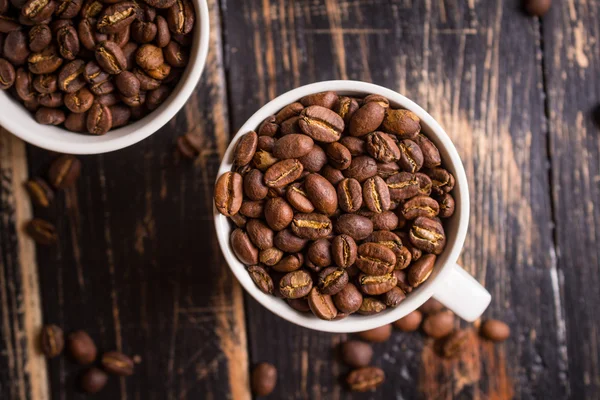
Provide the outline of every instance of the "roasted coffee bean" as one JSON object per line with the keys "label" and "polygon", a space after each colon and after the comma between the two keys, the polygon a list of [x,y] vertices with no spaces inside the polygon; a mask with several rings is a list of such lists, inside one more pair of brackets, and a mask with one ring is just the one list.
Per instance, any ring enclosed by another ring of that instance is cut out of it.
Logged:
{"label": "roasted coffee bean", "polygon": [[363,103],[365,104],[371,102],[375,102],[385,109],[389,109],[389,100],[383,96],[376,94],[372,94],[367,96],[363,99]]}
{"label": "roasted coffee bean", "polygon": [[[35,116],[36,121],[41,124],[46,125],[59,125],[63,123],[66,117],[63,111],[54,108],[42,107],[36,111]],[[52,94],[48,95],[43,96],[52,96]],[[60,104],[55,105],[60,107]],[[61,99],[60,99],[62,104],[62,97]]]}
{"label": "roasted coffee bean", "polygon": [[418,260],[413,263],[410,267],[408,271],[408,279],[411,286],[416,287],[418,286],[428,279],[432,272],[435,264],[436,256],[432,254],[428,254],[423,256]]}
{"label": "roasted coffee bean", "polygon": [[[275,247],[272,247],[267,249],[259,251],[259,261],[264,264],[268,266],[274,266],[281,262],[284,253],[280,250]],[[242,227],[247,223],[245,221]]]}
{"label": "roasted coffee bean", "polygon": [[426,136],[422,134],[418,134],[414,140],[419,146],[422,152],[423,156],[423,166],[427,168],[433,168],[439,166],[441,163],[441,157],[438,149]]}
{"label": "roasted coffee bean", "polygon": [[105,372],[98,368],[92,367],[83,374],[80,381],[80,386],[83,391],[90,394],[95,394],[102,390],[105,386],[108,380],[108,376]]}
{"label": "roasted coffee bean", "polygon": [[101,358],[101,363],[104,369],[108,372],[115,375],[124,376],[131,376],[134,371],[134,361],[129,357],[122,353],[115,351],[109,351],[111,352],[104,353]]}
{"label": "roasted coffee bean", "polygon": [[49,75],[37,75],[33,80],[33,88],[41,94],[47,94],[52,93],[56,91],[58,87],[57,80],[57,76],[53,74]]}
{"label": "roasted coffee bean", "polygon": [[247,265],[252,265],[257,264],[258,260],[258,249],[254,245],[246,232],[240,229],[235,229],[232,233],[230,237],[231,241],[231,245],[234,253],[240,262]]}
{"label": "roasted coffee bean", "polygon": [[265,184],[269,187],[278,188],[286,186],[299,178],[303,171],[303,165],[296,159],[287,159],[276,163],[269,167],[265,173]]}
{"label": "roasted coffee bean", "polygon": [[94,101],[94,95],[85,87],[74,93],[67,93],[64,97],[64,103],[67,108],[71,111],[75,113],[82,113],[87,111],[91,108]]}
{"label": "roasted coffee bean", "polygon": [[439,206],[437,202],[433,199],[427,196],[416,196],[405,202],[402,206],[402,214],[404,218],[408,220],[412,220],[418,217],[423,217],[434,218],[438,215],[439,211]]}
{"label": "roasted coffee bean", "polygon": [[273,281],[271,277],[265,269],[259,265],[248,266],[248,272],[252,280],[259,289],[264,293],[268,294],[272,294],[274,289],[274,285]]}
{"label": "roasted coffee bean", "polygon": [[183,35],[188,34],[192,29],[194,24],[195,18],[194,8],[192,4],[189,0],[177,0],[167,11],[167,16],[166,18],[171,32]]}
{"label": "roasted coffee bean", "polygon": [[313,139],[308,136],[301,134],[290,134],[281,138],[275,142],[272,153],[275,158],[282,159],[299,158],[309,154],[314,145]]}
{"label": "roasted coffee bean", "polygon": [[[336,186],[345,178],[341,171],[332,167],[326,164],[320,172],[321,175],[326,179],[333,185]],[[361,192],[361,196],[362,198],[362,194]]]}
{"label": "roasted coffee bean", "polygon": [[47,20],[51,17],[54,12],[56,8],[56,2],[52,0],[28,0],[23,6],[21,10],[21,15],[26,18],[35,23],[41,23]]}
{"label": "roasted coffee bean", "polygon": [[398,201],[404,200],[416,196],[419,192],[419,182],[415,174],[412,174],[408,172],[400,172],[386,179],[386,183],[388,187],[391,199]]}
{"label": "roasted coffee bean", "polygon": [[88,132],[92,134],[99,135],[103,135],[111,129],[112,125],[112,115],[108,107],[97,102],[93,104],[88,113],[87,124]]}
{"label": "roasted coffee bean", "polygon": [[272,266],[275,271],[282,272],[290,272],[295,271],[301,268],[304,262],[304,258],[301,252],[300,253],[292,254],[282,258]]}
{"label": "roasted coffee bean", "polygon": [[[36,119],[39,123],[44,124],[49,124],[58,125],[63,122],[64,118],[64,114],[62,110],[53,110],[55,111],[43,110],[48,112],[42,113],[41,109],[36,111]],[[53,92],[55,93],[45,94],[39,95],[37,99],[39,103],[39,105],[43,107],[54,108],[62,107],[64,104],[64,96],[62,92]]]}
{"label": "roasted coffee bean", "polygon": [[442,311],[428,316],[423,320],[422,328],[425,334],[430,337],[436,339],[440,339],[448,335],[453,331],[454,327],[454,314],[450,311]]}
{"label": "roasted coffee bean", "polygon": [[115,83],[119,91],[123,96],[128,97],[134,96],[138,94],[140,90],[140,83],[137,77],[132,72],[128,71],[124,71],[115,78]]}
{"label": "roasted coffee bean", "polygon": [[499,320],[490,319],[483,322],[480,328],[480,334],[485,338],[495,342],[502,342],[506,340],[510,335],[510,327],[505,323]]}
{"label": "roasted coffee bean", "polygon": [[16,78],[16,74],[13,65],[4,59],[0,58],[0,90],[4,90],[8,89],[13,86]]}
{"label": "roasted coffee bean", "polygon": [[82,6],[81,10],[81,14],[82,18],[93,18],[99,15],[103,8],[103,3],[98,0],[86,0]]}
{"label": "roasted coffee bean", "polygon": [[340,354],[343,362],[352,367],[356,368],[365,367],[369,365],[372,359],[373,355],[373,351],[372,347],[368,344],[360,341],[348,341],[343,343],[340,347]]}
{"label": "roasted coffee bean", "polygon": [[424,251],[438,255],[443,251],[446,243],[446,237],[441,223],[436,220],[424,217],[418,217],[414,221],[409,234],[410,241],[414,247]]}
{"label": "roasted coffee bean", "polygon": [[385,374],[382,369],[375,367],[363,367],[352,371],[346,378],[346,383],[351,391],[360,392],[365,392],[373,390],[382,384],[385,380]]}
{"label": "roasted coffee bean", "polygon": [[388,109],[382,124],[382,127],[385,132],[399,136],[400,139],[414,139],[421,129],[420,120],[416,114],[408,110],[400,109]]}
{"label": "roasted coffee bean", "polygon": [[95,50],[95,57],[97,62],[104,70],[110,74],[119,74],[127,68],[127,61],[120,47],[115,43],[111,41],[102,41],[97,46]]}
{"label": "roasted coffee bean", "polygon": [[354,264],[356,260],[357,256],[357,247],[356,243],[352,237],[346,234],[342,234],[335,237],[332,242],[331,249],[332,257],[335,264],[342,268],[347,268]]}
{"label": "roasted coffee bean", "polygon": [[[115,104],[120,103],[121,99],[117,94],[113,93],[106,93],[108,94],[103,94],[98,96],[95,101],[96,102],[102,105],[108,106],[112,114],[112,106],[117,105]],[[113,119],[113,128],[115,125],[114,120],[114,116]]]}
{"label": "roasted coffee bean", "polygon": [[81,331],[76,331],[68,335],[67,347],[70,355],[79,365],[88,365],[95,361],[97,354],[97,349],[94,342],[86,332],[79,330]]}
{"label": "roasted coffee bean", "polygon": [[77,31],[80,43],[84,48],[90,51],[95,50],[97,43],[108,38],[103,34],[98,34],[95,29],[96,20],[91,18],[84,18],[78,23],[77,27]]}
{"label": "roasted coffee bean", "polygon": [[403,269],[407,267],[410,263],[411,259],[411,255],[409,251],[404,247],[400,238],[395,234],[391,232],[385,231],[377,231],[370,235],[367,241],[379,244],[384,246],[388,248],[394,252],[396,259],[395,269]]}
{"label": "roasted coffee bean", "polygon": [[303,166],[305,171],[314,172],[319,172],[326,165],[328,160],[326,152],[319,146],[315,144],[309,153],[298,159]]}
{"label": "roasted coffee bean", "polygon": [[266,396],[272,393],[276,385],[277,381],[277,369],[272,365],[264,362],[259,364],[253,369],[251,378],[252,392],[257,396]]}
{"label": "roasted coffee bean", "polygon": [[133,108],[134,107],[139,107],[144,105],[146,101],[146,92],[141,90],[138,94],[131,97],[127,97],[121,96],[121,100],[127,105]]}
{"label": "roasted coffee bean", "polygon": [[333,267],[323,269],[318,276],[318,286],[321,292],[326,295],[334,295],[340,292],[348,283],[349,278],[347,272],[343,268]]}
{"label": "roasted coffee bean", "polygon": [[525,10],[532,16],[542,17],[548,12],[551,6],[552,2],[551,0],[525,0]]}
{"label": "roasted coffee bean", "polygon": [[366,135],[366,148],[370,155],[378,161],[385,163],[395,162],[399,160],[401,155],[397,143],[387,134],[377,131]]}
{"label": "roasted coffee bean", "polygon": [[113,121],[112,126],[113,129],[127,124],[131,117],[131,109],[125,105],[119,104],[115,104],[117,105],[109,106]]}
{"label": "roasted coffee bean", "polygon": [[356,111],[350,120],[349,129],[349,134],[352,136],[358,137],[366,135],[377,130],[377,129],[381,124],[385,116],[385,108],[376,102],[370,102],[365,104]]}
{"label": "roasted coffee bean", "polygon": [[188,64],[189,58],[187,51],[179,44],[175,41],[171,41],[163,50],[164,54],[164,58],[167,63],[173,67],[177,67],[181,68],[186,66]]}
{"label": "roasted coffee bean", "polygon": [[274,158],[271,153],[263,150],[257,150],[254,155],[252,162],[255,167],[262,171],[266,171],[270,167],[276,163],[277,163],[278,159]]}
{"label": "roasted coffee bean", "polygon": [[0,32],[3,33],[7,33],[18,30],[21,28],[20,24],[13,18],[4,15],[0,15]]}
{"label": "roasted coffee bean", "polygon": [[427,314],[433,314],[440,311],[444,309],[444,305],[432,297],[420,306],[419,309],[422,313]]}
{"label": "roasted coffee bean", "polygon": [[373,212],[380,213],[389,210],[390,206],[390,197],[389,190],[384,180],[378,176],[367,178],[363,185],[362,192],[365,205]]}
{"label": "roasted coffee bean", "polygon": [[251,200],[262,200],[267,197],[269,187],[265,186],[263,181],[264,177],[263,173],[257,169],[253,169],[243,177],[243,193]]}
{"label": "roasted coffee bean", "polygon": [[446,192],[450,192],[454,188],[455,184],[455,178],[451,173],[444,169],[440,167],[426,170],[426,175],[431,179],[432,189],[436,194],[440,195]]}
{"label": "roasted coffee bean", "polygon": [[370,212],[370,215],[368,217],[372,221],[374,230],[389,230],[389,231],[397,229],[398,225],[398,216],[391,211],[385,211],[381,213],[374,212]]}
{"label": "roasted coffee bean", "polygon": [[352,157],[348,149],[344,146],[338,142],[334,142],[329,144],[326,149],[326,153],[329,159],[329,163],[337,169],[342,170],[347,169],[351,165]]}
{"label": "roasted coffee bean", "polygon": [[340,96],[337,103],[334,105],[333,109],[344,121],[347,126],[355,112],[359,109],[359,105],[356,99],[344,96]]}
{"label": "roasted coffee bean", "polygon": [[356,312],[360,308],[363,301],[363,296],[353,283],[348,283],[337,293],[333,296],[333,300],[337,309],[344,313],[350,314]]}
{"label": "roasted coffee bean", "polygon": [[317,287],[313,287],[308,296],[308,300],[310,308],[314,315],[321,319],[328,320],[332,320],[336,317],[338,312],[336,308],[330,295],[323,294]]}
{"label": "roasted coffee bean", "polygon": [[303,270],[297,270],[286,274],[279,283],[279,289],[281,293],[285,298],[292,299],[302,298],[309,294],[309,293],[313,287],[313,282],[309,273]]}
{"label": "roasted coffee bean", "polygon": [[19,66],[25,63],[30,53],[27,43],[27,36],[22,30],[12,31],[13,32],[8,33],[4,41],[3,52],[4,57],[9,61],[15,66]]}
{"label": "roasted coffee bean", "polygon": [[216,208],[224,215],[229,216],[235,215],[239,210],[241,206],[243,198],[242,179],[240,174],[233,172],[227,172],[218,178],[215,188],[215,194],[214,196]]}
{"label": "roasted coffee bean", "polygon": [[376,161],[372,158],[368,156],[359,156],[353,158],[351,164],[349,168],[343,171],[343,175],[348,178],[354,178],[362,183],[367,179],[376,175],[377,173],[377,166]]}
{"label": "roasted coffee bean", "polygon": [[40,344],[42,351],[47,358],[52,358],[56,357],[62,353],[64,346],[64,337],[62,329],[55,325],[45,325],[42,329],[40,341]]}
{"label": "roasted coffee bean", "polygon": [[385,246],[377,243],[368,242],[362,244],[358,247],[357,254],[358,254],[356,264],[359,269],[365,273],[371,275],[385,275],[392,272],[396,263],[394,252]]}
{"label": "roasted coffee bean", "polygon": [[124,29],[134,21],[136,17],[136,7],[135,3],[128,1],[122,1],[124,2],[117,3],[105,8],[99,16],[96,27],[99,32],[108,34],[118,32]]}
{"label": "roasted coffee bean", "polygon": [[97,84],[107,80],[111,76],[107,72],[103,71],[101,67],[94,61],[89,61],[85,66],[83,74],[84,78],[88,83],[93,84]]}
{"label": "roasted coffee bean", "polygon": [[409,172],[413,173],[417,172],[422,168],[424,160],[422,152],[420,148],[416,143],[411,140],[406,139],[399,143],[399,148],[401,153],[399,161],[399,164],[403,170]]}
{"label": "roasted coffee bean", "polygon": [[[179,137],[178,138],[176,143],[178,151],[185,157],[192,159],[198,156],[202,148],[203,144],[202,138],[198,135],[188,133]],[[217,209],[223,214],[227,216],[232,217],[231,213],[227,211],[222,211],[217,205]],[[244,196],[239,196],[237,200],[241,207],[242,197]],[[217,184],[221,181],[221,179],[225,174],[218,179]],[[219,186],[215,186],[215,194],[217,191]],[[215,205],[216,203],[216,193],[215,195]]]}
{"label": "roasted coffee bean", "polygon": [[375,298],[371,297],[364,297],[361,305],[357,312],[362,315],[373,315],[379,313],[383,311],[387,308],[385,304],[381,301]]}
{"label": "roasted coffee bean", "polygon": [[396,231],[395,233],[400,237],[403,242],[403,244],[410,252],[411,253],[412,261],[415,261],[419,259],[422,255],[422,251],[419,249],[413,246],[410,240],[410,235],[403,231]]}
{"label": "roasted coffee bean", "polygon": [[305,108],[302,112],[298,125],[303,132],[315,140],[321,142],[330,143],[339,140],[344,129],[345,124],[342,118],[332,110],[316,105]]}
{"label": "roasted coffee bean", "polygon": [[[127,42],[122,48],[123,53],[126,59],[128,69],[135,73],[135,69],[134,68],[136,64],[135,59],[136,54],[139,46],[136,43],[132,42]],[[149,89],[144,89],[147,90]]]}
{"label": "roasted coffee bean", "polygon": [[377,175],[381,176],[383,179],[387,179],[399,173],[400,172],[400,168],[396,162],[391,162],[387,163],[377,163]]}
{"label": "roasted coffee bean", "polygon": [[136,53],[136,63],[143,69],[148,73],[152,70],[159,68],[164,62],[164,58],[162,49],[158,47],[151,44],[145,44],[140,46]]}
{"label": "roasted coffee bean", "polygon": [[158,89],[152,90],[147,93],[146,100],[145,104],[148,110],[152,111],[159,107],[168,97],[171,91],[170,87],[166,85],[161,85]]}
{"label": "roasted coffee bean", "polygon": [[58,0],[56,9],[55,14],[58,17],[62,19],[70,19],[76,17],[81,9],[82,5],[82,0]]}
{"label": "roasted coffee bean", "polygon": [[381,343],[387,341],[391,337],[392,331],[392,324],[387,324],[382,326],[372,329],[365,331],[359,332],[358,335],[361,339],[371,342],[377,343]]}
{"label": "roasted coffee bean", "polygon": [[332,232],[332,222],[328,217],[322,214],[312,213],[296,213],[292,219],[291,228],[295,235],[301,238],[305,238],[311,240],[316,240],[320,238],[326,237]]}
{"label": "roasted coffee bean", "polygon": [[309,95],[308,95],[300,99],[300,103],[305,107],[316,105],[320,106],[325,108],[332,109],[338,100],[338,97],[336,93],[332,91],[323,92]]}
{"label": "roasted coffee bean", "polygon": [[54,198],[54,193],[50,186],[41,178],[33,178],[26,182],[25,186],[30,197],[33,203],[38,206],[46,208],[51,204]]}
{"label": "roasted coffee bean", "polygon": [[144,22],[139,20],[135,20],[131,25],[131,38],[137,42],[141,44],[149,43],[153,41],[157,34],[157,27],[155,23],[151,22]]}
{"label": "roasted coffee bean", "polygon": [[304,184],[307,196],[315,208],[317,210],[327,215],[331,215],[334,214],[338,206],[338,200],[336,190],[332,184],[320,175],[314,173],[307,176],[304,182]]}
{"label": "roasted coffee bean", "polygon": [[293,210],[286,200],[280,197],[274,197],[276,198],[271,198],[266,201],[264,209],[264,215],[269,227],[275,231],[280,231],[286,228],[291,223],[294,216]]}
{"label": "roasted coffee bean", "polygon": [[380,295],[385,293],[389,291],[396,286],[397,281],[396,277],[391,273],[383,275],[377,275],[375,276],[363,274],[359,274],[357,280],[358,286],[363,293],[370,295]]}
{"label": "roasted coffee bean", "polygon": [[315,207],[308,198],[304,185],[300,183],[294,183],[289,186],[286,192],[286,198],[291,205],[296,209],[301,212],[306,213],[310,213],[314,211]]}
{"label": "roasted coffee bean", "polygon": [[63,189],[74,186],[80,175],[81,169],[81,162],[73,156],[69,155],[62,155],[51,164],[48,174],[49,180],[52,186],[58,189]]}
{"label": "roasted coffee bean", "polygon": [[277,134],[279,130],[279,126],[276,122],[276,116],[269,116],[263,121],[259,127],[258,132],[259,136],[269,137],[273,137]]}
{"label": "roasted coffee bean", "polygon": [[74,27],[70,25],[63,27],[59,29],[56,35],[56,39],[59,51],[61,55],[64,59],[70,60],[74,60],[79,52],[80,44],[78,35]]}
{"label": "roasted coffee bean", "polygon": [[32,74],[23,68],[19,68],[16,72],[15,84],[14,84],[18,97],[25,102],[32,101],[37,98],[35,91],[32,84],[33,80]]}
{"label": "roasted coffee bean", "polygon": [[350,178],[344,178],[337,186],[337,195],[339,207],[344,211],[348,213],[352,213],[357,211],[362,207],[363,197],[362,188],[360,184],[356,179]]}
{"label": "roasted coffee bean", "polygon": [[55,47],[51,45],[40,51],[42,52],[31,53],[27,59],[28,63],[28,67],[29,71],[35,74],[49,74],[54,72],[60,67],[64,60],[59,56]]}
{"label": "roasted coffee bean", "polygon": [[451,217],[454,213],[455,209],[455,203],[454,199],[452,195],[448,193],[444,193],[437,197],[437,201],[439,205],[439,212],[438,216],[442,218],[447,218]]}
{"label": "roasted coffee bean", "polygon": [[276,140],[272,137],[268,136],[261,136],[259,131],[258,136],[259,134],[258,139],[257,149],[263,150],[268,152],[272,152],[275,145]]}
{"label": "roasted coffee bean", "polygon": [[34,52],[40,52],[50,44],[52,40],[52,34],[50,29],[48,25],[44,24],[39,24],[41,25],[36,25],[30,29],[28,36],[29,36],[29,49]]}
{"label": "roasted coffee bean", "polygon": [[406,270],[402,270],[396,269],[393,272],[397,279],[397,286],[401,289],[406,293],[408,293],[412,292],[413,288],[409,284]]}
{"label": "roasted coffee bean", "polygon": [[43,245],[49,245],[53,244],[57,242],[58,238],[54,225],[44,220],[36,218],[28,222],[25,228],[26,231],[33,240],[37,243]]}
{"label": "roasted coffee bean", "polygon": [[335,225],[335,229],[338,234],[346,234],[358,241],[367,238],[373,231],[373,224],[368,218],[353,214],[343,214],[337,218]]}
{"label": "roasted coffee bean", "polygon": [[[310,245],[307,251],[306,255],[311,262],[318,267],[326,267],[331,265],[332,263],[331,242],[327,239],[323,238],[317,240]],[[330,292],[325,294],[331,294]]]}
{"label": "roasted coffee bean", "polygon": [[163,16],[159,15],[156,18],[155,23],[157,28],[157,32],[155,42],[158,47],[163,48],[168,45],[171,40],[171,35],[168,26],[167,20]]}
{"label": "roasted coffee bean", "polygon": [[382,295],[382,299],[388,307],[396,307],[406,298],[406,294],[398,287],[394,287]]}
{"label": "roasted coffee bean", "polygon": [[246,226],[246,230],[250,239],[256,247],[257,247],[261,250],[264,250],[273,247],[273,238],[274,234],[272,230],[265,224],[261,221],[257,219],[252,219],[247,222]]}
{"label": "roasted coffee bean", "polygon": [[418,330],[422,321],[423,317],[422,313],[417,310],[411,312],[404,317],[398,320],[393,323],[394,327],[395,327],[401,331],[406,332],[412,332]]}
{"label": "roasted coffee bean", "polygon": [[[281,135],[284,136],[290,134],[299,134],[304,132],[300,129],[299,122],[302,116],[297,115],[292,117],[281,122],[280,131]],[[278,121],[277,116],[275,121]],[[300,104],[301,110],[303,109]]]}
{"label": "roasted coffee bean", "polygon": [[367,153],[366,146],[366,141],[360,138],[356,137],[349,136],[345,136],[340,139],[339,143],[345,146],[349,151],[352,157],[360,156]]}
{"label": "roasted coffee bean", "polygon": [[302,111],[304,107],[300,102],[296,102],[290,104],[286,106],[277,113],[275,123],[280,124],[287,120],[292,119],[290,118],[299,116]]}
{"label": "roasted coffee bean", "polygon": [[456,330],[445,339],[441,349],[442,351],[442,355],[446,358],[451,358],[455,357],[461,353],[466,345],[468,341],[469,336],[468,331],[464,330]]}
{"label": "roasted coffee bean", "polygon": [[294,235],[290,229],[284,229],[276,234],[274,239],[274,243],[276,247],[283,251],[290,253],[294,253],[299,252],[307,245],[308,240]]}

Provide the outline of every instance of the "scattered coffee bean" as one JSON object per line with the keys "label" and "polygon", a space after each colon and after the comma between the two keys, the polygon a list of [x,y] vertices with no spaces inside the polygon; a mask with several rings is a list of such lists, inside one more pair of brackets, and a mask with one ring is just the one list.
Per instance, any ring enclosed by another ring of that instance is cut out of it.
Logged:
{"label": "scattered coffee bean", "polygon": [[90,336],[85,332],[80,330],[72,333],[68,335],[67,347],[70,355],[75,361],[81,365],[88,365],[95,361],[97,354],[96,346]]}
{"label": "scattered coffee bean", "polygon": [[551,0],[525,0],[525,8],[528,13],[533,16],[541,17],[545,15],[549,10],[551,6],[552,2]]}
{"label": "scattered coffee bean", "polygon": [[54,225],[44,220],[36,218],[27,223],[25,230],[34,241],[39,244],[44,245],[49,245],[53,244],[57,242],[58,238]]}
{"label": "scattered coffee bean", "polygon": [[420,311],[425,314],[433,314],[443,310],[444,309],[444,305],[437,300],[432,297],[419,307],[419,311]]}
{"label": "scattered coffee bean", "polygon": [[506,340],[510,335],[510,327],[505,323],[499,320],[490,319],[483,322],[480,328],[480,334],[485,338],[495,342],[502,342]]}
{"label": "scattered coffee bean", "polygon": [[47,208],[52,202],[54,198],[54,193],[52,189],[44,179],[40,178],[33,178],[26,182],[25,186],[30,196],[33,203],[41,207]]}
{"label": "scattered coffee bean", "polygon": [[362,392],[370,391],[376,388],[385,381],[385,374],[382,369],[375,367],[363,367],[352,371],[347,377],[346,380],[348,386],[351,391]]}
{"label": "scattered coffee bean", "polygon": [[93,394],[97,393],[102,390],[105,386],[108,380],[108,376],[105,372],[98,368],[92,367],[83,374],[81,378],[80,383],[81,389],[87,393]]}
{"label": "scattered coffee bean", "polygon": [[276,385],[277,381],[277,369],[271,364],[263,362],[257,365],[253,370],[251,376],[251,380],[252,392],[257,396],[266,396],[272,393]]}
{"label": "scattered coffee bean", "polygon": [[125,376],[129,376],[133,374],[134,367],[134,363],[132,359],[124,354],[116,351],[113,351],[102,354],[101,363],[104,369],[108,372],[115,375]]}
{"label": "scattered coffee bean", "polygon": [[454,314],[450,311],[440,311],[440,312],[433,314],[427,316],[424,320],[422,326],[423,330],[427,336],[431,337],[435,339],[439,339],[444,337],[450,334],[454,328]]}
{"label": "scattered coffee bean", "polygon": [[422,313],[418,310],[416,310],[411,312],[404,317],[394,322],[393,326],[400,330],[404,332],[411,332],[415,331],[419,328],[423,318]]}
{"label": "scattered coffee bean", "polygon": [[371,342],[375,342],[378,343],[387,341],[390,337],[392,332],[392,324],[387,324],[380,327],[365,331],[359,332],[358,336],[364,340]]}
{"label": "scattered coffee bean", "polygon": [[61,354],[63,350],[64,346],[64,338],[62,329],[55,325],[46,325],[42,328],[41,337],[41,347],[42,351],[47,358],[53,358]]}
{"label": "scattered coffee bean", "polygon": [[188,133],[177,138],[177,148],[180,153],[186,158],[193,159],[197,157],[202,149],[203,141],[201,136],[190,133]]}
{"label": "scattered coffee bean", "polygon": [[343,362],[352,367],[357,368],[365,367],[369,365],[372,359],[373,355],[373,351],[372,347],[368,344],[360,341],[351,340],[343,343],[340,347],[340,351],[341,357]]}

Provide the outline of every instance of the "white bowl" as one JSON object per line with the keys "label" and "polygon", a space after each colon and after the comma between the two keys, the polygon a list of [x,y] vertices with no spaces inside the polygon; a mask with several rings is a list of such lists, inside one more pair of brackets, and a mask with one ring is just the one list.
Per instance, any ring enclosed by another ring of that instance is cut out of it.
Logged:
{"label": "white bowl", "polygon": [[110,131],[104,135],[98,136],[71,132],[61,127],[42,125],[37,123],[30,112],[19,102],[5,91],[0,91],[0,125],[15,135],[28,142],[39,147],[62,153],[75,154],[95,154],[104,153],[120,149],[136,143],[146,138],[158,130],[170,120],[184,105],[192,93],[202,73],[206,60],[209,44],[209,13],[206,0],[191,0],[194,5],[196,13],[196,24],[192,33],[193,37],[189,64],[177,85],[166,101],[155,110],[143,118],[129,125]]}
{"label": "white bowl", "polygon": [[[245,290],[261,304],[272,312],[289,321],[307,328],[329,332],[356,332],[375,328],[393,322],[416,309],[434,294],[438,294],[445,291],[451,295],[455,288],[447,288],[447,281],[455,281],[453,275],[457,270],[456,261],[463,246],[467,230],[469,210],[469,197],[465,171],[457,151],[446,133],[433,117],[414,102],[394,91],[377,85],[356,81],[325,81],[304,86],[290,91],[276,98],[257,111],[240,129],[230,143],[218,172],[218,176],[231,170],[233,148],[240,136],[252,130],[256,130],[261,122],[270,115],[274,115],[285,106],[307,95],[331,90],[343,95],[355,96],[369,94],[377,94],[387,97],[394,108],[403,108],[414,112],[421,120],[422,130],[439,149],[443,160],[443,166],[455,176],[456,184],[452,193],[455,199],[456,207],[454,215],[446,221],[447,244],[444,251],[437,259],[434,271],[426,282],[413,291],[398,307],[371,316],[353,315],[337,321],[328,321],[322,320],[309,313],[302,313],[293,309],[283,300],[260,291],[253,282],[242,263],[238,261],[231,248],[229,239],[231,226],[227,218],[214,209],[215,224],[219,243],[228,265]],[[490,300],[484,296],[477,313],[481,313]],[[473,319],[470,315],[466,319]]]}

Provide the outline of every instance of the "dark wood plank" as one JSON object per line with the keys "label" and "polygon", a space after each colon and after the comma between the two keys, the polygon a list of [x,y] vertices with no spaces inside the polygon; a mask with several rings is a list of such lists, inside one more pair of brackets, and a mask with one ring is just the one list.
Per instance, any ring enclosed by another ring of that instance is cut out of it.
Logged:
{"label": "dark wood plank", "polygon": [[[548,179],[539,22],[522,14],[519,1],[349,1],[233,1],[228,1],[225,22],[229,64],[232,128],[238,128],[262,103],[294,87],[319,80],[342,78],[365,80],[395,89],[423,105],[439,120],[453,138],[464,161],[470,183],[472,208],[471,226],[460,262],[491,290],[494,302],[486,315],[509,321],[514,334],[507,343],[496,347],[472,339],[470,350],[459,360],[443,363],[432,354],[431,343],[415,335],[396,334],[390,343],[376,346],[377,361],[388,373],[388,382],[376,393],[355,398],[511,398],[563,398],[568,387],[559,347],[565,343],[560,335],[562,303],[558,294],[552,235],[549,223],[551,219],[550,189]],[[251,362],[269,361],[278,366],[285,381],[280,384],[272,398],[349,398],[337,382],[347,370],[333,361],[333,349],[345,336],[312,332],[284,322],[249,299],[247,311]]]}
{"label": "dark wood plank", "polygon": [[600,86],[597,81],[600,70],[600,54],[597,43],[600,38],[600,9],[597,2],[579,1],[555,2],[550,12],[542,21],[544,45],[544,63],[547,80],[552,178],[558,271],[555,279],[564,285],[560,293],[566,312],[566,326],[562,326],[558,333],[567,338],[567,346],[560,348],[563,363],[567,366],[571,399],[597,398],[600,392],[600,311],[596,305],[600,295],[600,242],[598,230],[600,223],[600,210],[597,203],[600,198],[600,145],[599,126],[594,124],[591,113],[600,102]]}
{"label": "dark wood plank", "polygon": [[[40,248],[38,255],[45,322],[58,324],[68,330],[85,329],[95,339],[100,351],[116,349],[131,355],[139,355],[142,360],[133,377],[126,379],[112,378],[100,397],[107,399],[249,399],[242,291],[221,258],[212,223],[212,187],[221,156],[227,144],[229,132],[221,47],[220,9],[217,1],[209,1],[212,28],[210,54],[201,82],[183,110],[160,131],[136,146],[106,155],[82,157],[83,174],[76,188],[59,194],[55,206],[43,217],[56,221],[61,243],[55,248]],[[77,399],[85,396],[74,391],[76,380],[82,370],[63,357],[49,361],[52,399]],[[175,138],[187,132],[193,132],[204,140],[203,151],[195,162],[182,159],[175,150]],[[31,174],[43,174],[54,155],[33,147],[28,148]]]}
{"label": "dark wood plank", "polygon": [[22,226],[31,216],[31,208],[22,184],[27,177],[27,163],[24,143],[0,127],[0,322],[0,399],[48,399],[48,383],[45,359],[39,354],[37,341],[42,322],[37,270],[35,259],[35,248],[33,242],[22,234]]}

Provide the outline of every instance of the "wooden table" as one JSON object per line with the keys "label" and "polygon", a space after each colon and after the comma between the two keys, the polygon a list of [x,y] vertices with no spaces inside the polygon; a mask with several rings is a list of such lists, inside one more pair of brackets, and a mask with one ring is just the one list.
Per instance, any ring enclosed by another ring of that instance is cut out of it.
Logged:
{"label": "wooden table", "polygon": [[[272,399],[453,399],[564,399],[598,399],[600,395],[600,167],[600,135],[589,113],[600,100],[600,2],[588,0],[555,0],[551,12],[542,19],[525,16],[518,1],[348,0],[210,0],[211,44],[207,65],[197,90],[184,109],[160,131],[134,147],[106,155],[81,157],[85,170],[76,188],[60,194],[51,210],[32,210],[22,185],[28,176],[43,174],[56,155],[27,145],[3,131],[0,138],[0,399],[83,399],[73,388],[81,369],[62,357],[46,362],[36,350],[36,339],[42,322],[60,324],[65,330],[86,329],[102,350],[116,349],[142,357],[134,378],[112,378],[98,399],[249,399],[248,366],[264,360],[278,366],[280,380]],[[348,335],[319,333],[296,327],[268,312],[243,293],[221,257],[212,225],[212,189],[218,164],[231,136],[261,104],[301,84],[336,78],[370,81],[397,90],[424,106],[447,129],[463,159],[470,185],[472,209],[469,233],[459,262],[491,291],[494,299],[485,316],[503,319],[511,325],[512,338],[498,347],[472,338],[468,351],[458,360],[442,361],[433,354],[432,343],[418,334],[395,334],[388,343],[376,345],[376,364],[385,369],[388,379],[378,392],[352,396],[339,384],[347,369],[334,360],[334,347]],[[57,247],[35,247],[22,232],[22,225],[33,215],[56,221],[61,241]],[[173,148],[176,137],[190,131],[202,137],[205,149],[194,163],[181,158]]]}

